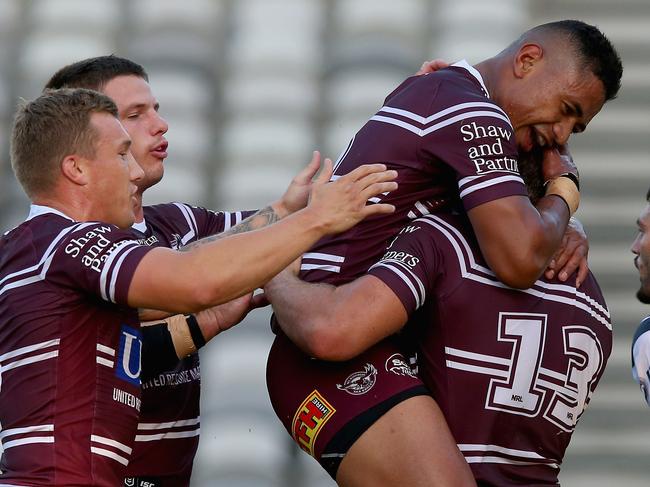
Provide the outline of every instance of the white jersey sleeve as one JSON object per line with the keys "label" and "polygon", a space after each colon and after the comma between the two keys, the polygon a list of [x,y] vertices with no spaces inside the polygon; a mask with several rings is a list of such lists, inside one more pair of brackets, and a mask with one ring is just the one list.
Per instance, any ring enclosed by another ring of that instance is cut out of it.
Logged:
{"label": "white jersey sleeve", "polygon": [[650,407],[650,317],[646,317],[641,323],[634,336],[632,344],[632,373],[633,377],[638,383],[646,401]]}

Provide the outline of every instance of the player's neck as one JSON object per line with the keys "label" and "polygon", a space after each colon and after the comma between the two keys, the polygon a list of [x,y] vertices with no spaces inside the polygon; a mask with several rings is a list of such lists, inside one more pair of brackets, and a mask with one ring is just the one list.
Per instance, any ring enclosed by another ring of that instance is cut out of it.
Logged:
{"label": "player's neck", "polygon": [[39,195],[32,198],[32,204],[35,205],[51,208],[63,214],[76,222],[85,221],[85,207],[83,204],[79,204],[75,199],[68,199],[68,200],[50,197],[50,196]]}
{"label": "player's neck", "polygon": [[142,204],[143,197],[142,192],[138,191],[135,196],[136,202],[134,206],[134,209],[135,223],[139,223],[143,221],[144,220],[144,216]]}
{"label": "player's neck", "polygon": [[484,83],[487,90],[490,95],[490,97],[494,99],[497,90],[496,81],[498,74],[498,67],[494,57],[493,58],[481,62],[473,66],[480,73]]}

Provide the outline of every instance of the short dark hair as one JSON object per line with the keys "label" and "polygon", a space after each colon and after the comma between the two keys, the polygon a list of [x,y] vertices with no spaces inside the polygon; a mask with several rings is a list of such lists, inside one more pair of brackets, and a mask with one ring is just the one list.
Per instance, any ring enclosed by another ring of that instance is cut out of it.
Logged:
{"label": "short dark hair", "polygon": [[617,95],[620,88],[623,69],[622,63],[619,55],[610,41],[597,27],[578,20],[562,20],[536,26],[533,30],[548,30],[567,34],[578,55],[585,64],[599,80],[603,83],[606,101],[614,99]]}
{"label": "short dark hair", "polygon": [[650,188],[649,188],[646,194],[646,201],[650,203]]}
{"label": "short dark hair", "polygon": [[102,91],[105,85],[110,81],[119,76],[135,75],[148,81],[148,75],[141,65],[128,59],[119,57],[111,54],[111,55],[90,58],[65,66],[55,73],[46,84],[44,89],[79,88],[85,88],[97,91]]}
{"label": "short dark hair", "polygon": [[96,132],[91,123],[91,114],[96,113],[107,113],[117,118],[118,112],[115,103],[107,96],[93,90],[77,88],[73,89],[47,90],[33,101],[25,101],[19,107],[15,115],[11,138],[11,163],[15,174],[29,197],[47,194],[55,185],[61,161],[68,155],[77,154],[90,158],[94,157],[95,153]]}

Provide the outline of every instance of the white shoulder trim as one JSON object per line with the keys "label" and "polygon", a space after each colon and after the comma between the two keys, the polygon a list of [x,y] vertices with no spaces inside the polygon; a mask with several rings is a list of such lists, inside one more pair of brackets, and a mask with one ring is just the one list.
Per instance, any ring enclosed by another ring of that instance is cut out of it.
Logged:
{"label": "white shoulder trim", "polygon": [[30,207],[30,211],[26,221],[28,221],[38,216],[46,214],[55,214],[74,222],[75,220],[60,211],[50,207],[41,205],[32,204]]}
{"label": "white shoulder trim", "polygon": [[460,67],[465,69],[473,76],[478,80],[486,94],[489,99],[490,96],[481,74],[477,69],[472,66],[464,59],[463,59],[451,65],[455,67]]}

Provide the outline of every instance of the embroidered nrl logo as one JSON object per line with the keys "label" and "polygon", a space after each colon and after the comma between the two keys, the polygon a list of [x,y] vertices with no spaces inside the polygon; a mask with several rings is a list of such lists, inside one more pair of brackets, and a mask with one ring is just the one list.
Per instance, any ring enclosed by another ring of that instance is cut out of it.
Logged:
{"label": "embroidered nrl logo", "polygon": [[356,372],[348,376],[342,384],[336,384],[337,389],[342,390],[352,395],[361,395],[367,393],[375,385],[377,374],[377,369],[372,364],[368,363],[365,366],[363,371]]}

